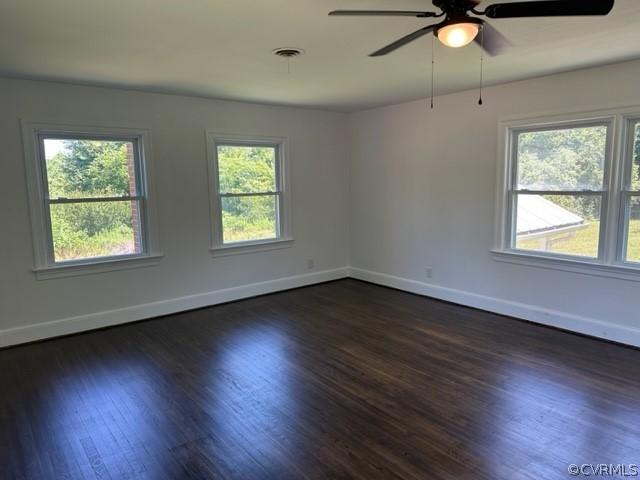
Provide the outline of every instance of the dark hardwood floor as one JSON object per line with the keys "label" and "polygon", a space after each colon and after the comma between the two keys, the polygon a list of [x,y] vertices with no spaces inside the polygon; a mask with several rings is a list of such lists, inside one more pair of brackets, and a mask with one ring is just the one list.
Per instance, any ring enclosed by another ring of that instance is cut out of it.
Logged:
{"label": "dark hardwood floor", "polygon": [[0,351],[0,478],[9,479],[109,478],[114,479],[298,479],[351,478],[366,479],[568,479],[568,464],[640,464],[640,351],[356,281],[344,280],[147,321]]}

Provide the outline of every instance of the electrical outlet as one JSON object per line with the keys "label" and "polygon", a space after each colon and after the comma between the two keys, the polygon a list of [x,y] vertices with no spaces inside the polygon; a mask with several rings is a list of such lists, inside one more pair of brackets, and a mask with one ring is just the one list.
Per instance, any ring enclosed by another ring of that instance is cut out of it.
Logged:
{"label": "electrical outlet", "polygon": [[428,278],[432,278],[432,268],[430,267],[426,267],[425,272],[426,277]]}
{"label": "electrical outlet", "polygon": [[307,269],[313,269],[315,267],[315,263],[314,259],[308,259],[307,262]]}

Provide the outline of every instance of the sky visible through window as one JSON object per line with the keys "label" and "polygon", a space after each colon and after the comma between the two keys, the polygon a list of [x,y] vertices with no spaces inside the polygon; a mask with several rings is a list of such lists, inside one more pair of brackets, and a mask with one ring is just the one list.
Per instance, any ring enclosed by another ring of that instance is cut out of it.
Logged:
{"label": "sky visible through window", "polygon": [[48,161],[55,157],[57,154],[61,153],[65,150],[64,141],[57,139],[45,139],[45,159]]}

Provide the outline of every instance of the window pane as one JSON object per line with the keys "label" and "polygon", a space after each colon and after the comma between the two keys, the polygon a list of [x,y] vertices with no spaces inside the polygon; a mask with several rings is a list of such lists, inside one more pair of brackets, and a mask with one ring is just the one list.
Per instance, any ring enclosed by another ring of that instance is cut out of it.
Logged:
{"label": "window pane", "polygon": [[590,257],[597,258],[600,230],[601,196],[547,195],[517,195],[516,248],[521,249]]}
{"label": "window pane", "polygon": [[276,147],[232,146],[221,145],[217,147],[219,178],[219,192],[224,193],[256,193],[273,192],[277,191],[276,182]]}
{"label": "window pane", "polygon": [[631,189],[634,191],[640,191],[640,122],[635,125],[634,135],[633,158],[632,166]]}
{"label": "window pane", "polygon": [[129,141],[96,140],[86,139],[60,139],[46,138],[43,140],[49,193],[50,198],[110,197],[128,195],[136,195],[134,143]]}
{"label": "window pane", "polygon": [[631,199],[629,224],[627,244],[627,261],[640,262],[640,197],[634,197]]}
{"label": "window pane", "polygon": [[137,201],[114,201],[105,202],[51,204],[50,208],[54,253],[54,258],[56,262],[141,253],[139,205]]}
{"label": "window pane", "polygon": [[222,203],[223,243],[265,239],[272,239],[277,237],[277,195],[260,195],[262,196],[236,197],[221,197]]}
{"label": "window pane", "polygon": [[519,133],[517,149],[518,161],[518,188],[532,190],[603,190],[607,135],[607,126],[594,126]]}

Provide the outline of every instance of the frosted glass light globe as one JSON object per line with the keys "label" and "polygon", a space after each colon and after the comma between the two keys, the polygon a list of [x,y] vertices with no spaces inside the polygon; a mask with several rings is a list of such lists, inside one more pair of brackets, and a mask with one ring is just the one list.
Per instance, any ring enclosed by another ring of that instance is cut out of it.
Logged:
{"label": "frosted glass light globe", "polygon": [[442,27],[437,32],[437,37],[444,45],[455,48],[462,47],[473,41],[477,35],[479,30],[479,25],[475,23],[457,23]]}

